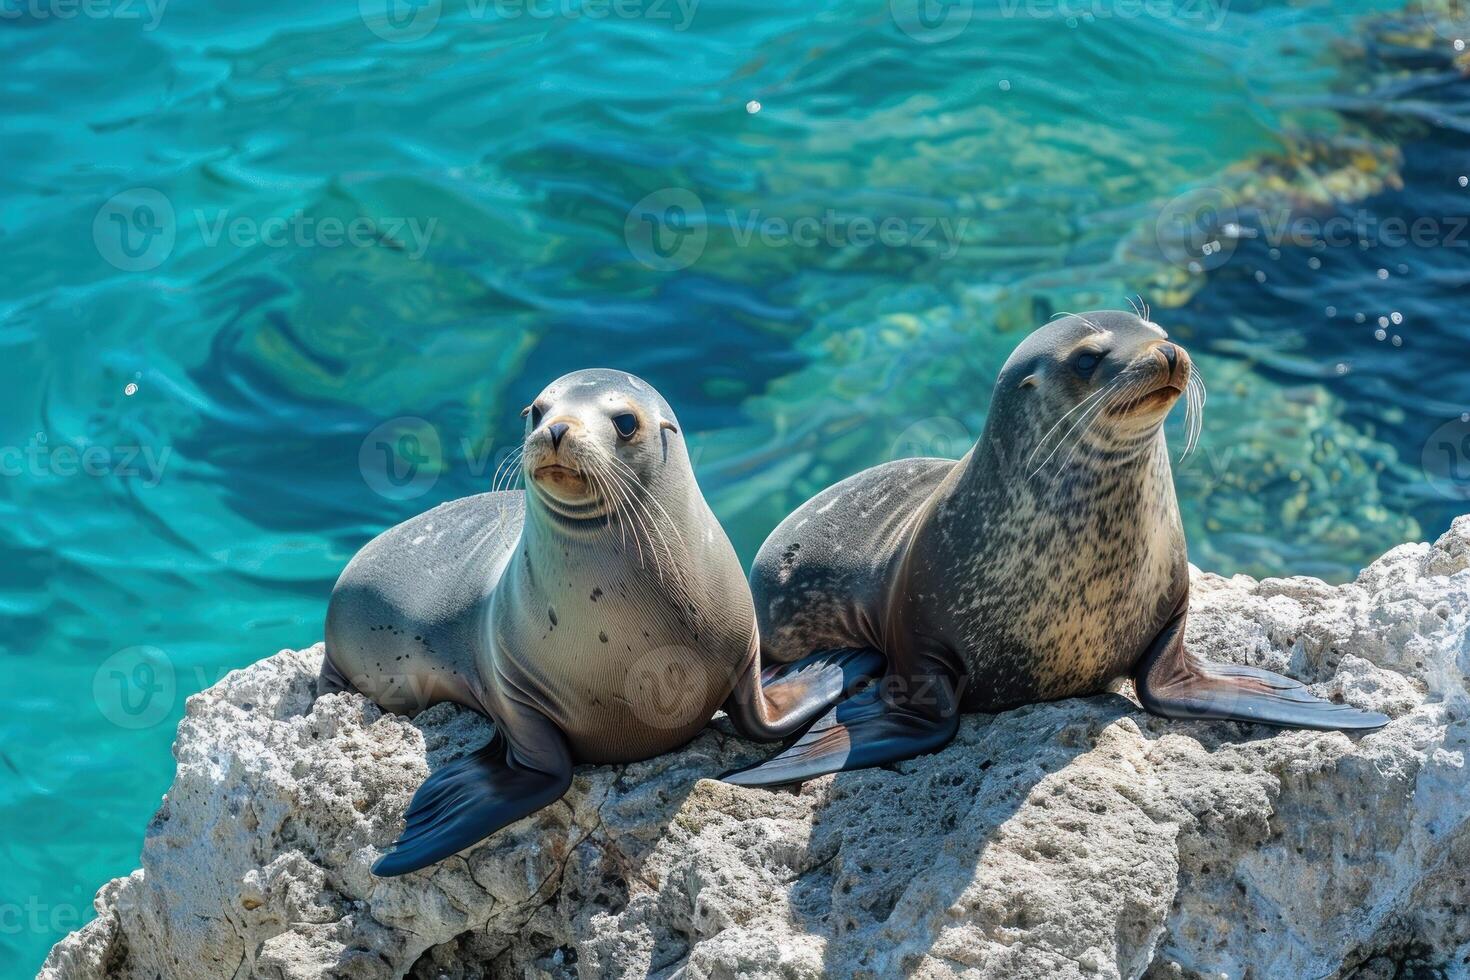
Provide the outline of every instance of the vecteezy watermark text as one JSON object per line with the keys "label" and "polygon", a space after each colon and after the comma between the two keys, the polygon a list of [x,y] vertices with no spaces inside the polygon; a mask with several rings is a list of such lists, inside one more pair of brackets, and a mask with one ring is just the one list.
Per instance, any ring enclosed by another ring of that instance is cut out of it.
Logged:
{"label": "vecteezy watermark text", "polygon": [[30,896],[23,902],[0,902],[0,935],[18,935],[24,933],[51,935],[66,933],[80,927],[83,921],[82,909],[77,905],[69,903],[49,903],[41,901],[38,896]]}
{"label": "vecteezy watermark text", "polygon": [[1016,19],[1059,20],[1073,27],[1085,22],[1154,19],[1192,25],[1205,30],[1217,30],[1224,21],[1230,0],[888,0],[890,17],[901,32],[922,43],[931,44],[946,42],[960,35],[975,21],[986,22],[997,18]]}
{"label": "vecteezy watermark text", "polygon": [[37,433],[23,446],[0,446],[0,477],[38,477],[53,476],[66,478],[82,475],[97,477],[109,476],[126,479],[135,479],[143,486],[152,488],[160,482],[171,455],[171,446],[158,448],[142,445],[106,446],[95,444],[78,445],[65,442],[53,446],[45,433]]}
{"label": "vecteezy watermark text", "polygon": [[[236,248],[386,248],[403,253],[412,260],[422,259],[438,226],[438,218],[360,215],[353,217],[313,216],[298,208],[286,214],[259,218],[222,208],[190,211],[194,229],[205,248],[215,248],[223,244]],[[156,189],[143,187],[122,191],[108,199],[96,213],[92,225],[94,243],[103,260],[126,272],[148,271],[159,267],[175,250],[182,224],[172,201]]]}
{"label": "vecteezy watermark text", "polygon": [[[675,32],[689,29],[701,0],[467,0],[462,9],[471,21],[507,22],[520,20],[547,22],[556,20],[571,21],[637,20],[669,24]],[[434,31],[443,12],[443,0],[359,0],[359,16],[371,32],[390,43],[406,43],[421,40]]]}
{"label": "vecteezy watermark text", "polygon": [[141,19],[143,32],[151,32],[158,27],[168,0],[0,0],[0,21],[27,20],[35,21],[56,20],[66,21],[77,19],[131,21]]}
{"label": "vecteezy watermark text", "polygon": [[1228,10],[1228,0],[994,0],[1003,18],[1058,19],[1070,22],[1117,20],[1136,20],[1146,18],[1197,23],[1207,30],[1218,30]]}
{"label": "vecteezy watermark text", "polygon": [[1382,215],[1367,209],[1349,209],[1325,213],[1286,206],[1241,207],[1229,191],[1215,187],[1204,187],[1182,193],[1162,206],[1155,222],[1155,239],[1165,259],[1195,272],[1217,269],[1228,261],[1242,240],[1258,239],[1273,248],[1334,249],[1354,247],[1363,250],[1375,248],[1470,249],[1470,201],[1464,214],[1422,215]]}
{"label": "vecteezy watermark text", "polygon": [[193,215],[205,247],[215,248],[222,240],[237,248],[268,247],[367,248],[380,245],[404,252],[415,261],[422,257],[437,223],[437,218],[389,217],[377,218],[361,216],[348,220],[330,216],[313,217],[299,210],[286,215],[259,220],[244,216],[232,216],[228,210],[207,211],[195,210]]}
{"label": "vecteezy watermark text", "polygon": [[830,208],[820,214],[792,218],[764,215],[758,208],[742,213],[734,209],[726,209],[724,216],[736,246],[746,247],[754,240],[767,247],[830,248],[867,248],[874,247],[935,249],[940,258],[951,259],[958,251],[968,218],[941,216],[889,216],[877,218],[861,215],[844,215]]}
{"label": "vecteezy watermark text", "polygon": [[962,246],[970,218],[945,215],[887,215],[851,214],[830,207],[810,214],[772,215],[758,209],[726,208],[712,220],[701,199],[686,188],[663,188],[641,198],[624,217],[624,240],[631,255],[641,264],[659,271],[671,271],[689,267],[703,255],[716,229],[736,247],[797,248],[861,249],[877,248],[929,250],[942,259],[952,259]]}

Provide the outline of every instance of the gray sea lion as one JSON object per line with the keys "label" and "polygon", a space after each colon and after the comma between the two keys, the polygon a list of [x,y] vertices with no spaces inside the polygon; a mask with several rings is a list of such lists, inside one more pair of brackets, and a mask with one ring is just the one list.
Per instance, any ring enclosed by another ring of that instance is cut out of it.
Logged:
{"label": "gray sea lion", "polygon": [[1031,334],[1015,349],[998,378],[983,435],[963,460],[906,459],[868,469],[820,493],[788,517],[763,544],[751,576],[765,655],[780,662],[829,648],[873,648],[888,657],[888,672],[881,682],[840,702],[776,758],[725,778],[740,785],[778,784],[895,761],[940,748],[954,736],[960,711],[997,711],[1024,703],[1098,693],[1117,677],[1131,676],[1144,709],[1166,717],[1231,719],[1317,729],[1373,729],[1388,723],[1384,715],[1320,700],[1295,681],[1261,669],[1201,662],[1182,643],[1189,595],[1186,550],[1163,429],[1166,413],[1188,389],[1197,414],[1203,392],[1187,353],[1153,322],[1122,312],[1095,312],[1058,319]]}
{"label": "gray sea lion", "polygon": [[574,763],[624,763],[669,751],[693,737],[722,704],[741,733],[771,741],[797,732],[882,661],[868,651],[837,651],[761,675],[753,604],[735,551],[700,493],[673,412],[653,388],[626,373],[590,369],[554,381],[524,411],[526,428],[520,464],[527,489],[487,493],[447,503],[383,533],[363,547],[344,570],[329,601],[320,694],[354,688],[391,711],[410,712],[448,699],[492,718],[497,733],[490,745],[432,774],[413,796],[400,840],[373,867],[377,875],[397,875],[431,864],[558,799],[570,784]]}

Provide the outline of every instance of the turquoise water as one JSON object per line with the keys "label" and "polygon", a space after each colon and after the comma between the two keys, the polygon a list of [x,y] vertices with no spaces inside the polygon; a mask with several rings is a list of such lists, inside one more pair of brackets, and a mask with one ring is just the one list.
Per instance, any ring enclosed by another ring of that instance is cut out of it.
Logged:
{"label": "turquoise water", "polygon": [[[1394,4],[985,4],[670,2],[336,4],[113,0],[71,17],[60,0],[0,0],[5,162],[0,229],[8,273],[0,281],[0,600],[6,708],[0,721],[0,961],[28,976],[56,938],[88,917],[94,888],[136,866],[144,826],[171,779],[170,740],[186,696],[258,657],[318,640],[326,596],[341,565],[372,533],[445,499],[483,490],[521,430],[517,412],[548,380],[575,367],[620,366],[656,383],[682,416],[705,490],[747,561],[773,524],[813,492],[850,472],[899,455],[962,453],[982,425],[993,374],[1024,332],[1056,311],[1122,306],[1137,293],[1193,352],[1211,387],[1201,451],[1178,468],[1193,560],[1219,572],[1311,573],[1338,580],[1396,541],[1438,534],[1470,496],[1470,330],[1463,321],[1470,265],[1448,228],[1467,208],[1467,92],[1447,34]],[[1300,214],[1435,217],[1429,244],[1270,244],[1284,201]],[[1223,215],[1246,230],[1205,255]]]}

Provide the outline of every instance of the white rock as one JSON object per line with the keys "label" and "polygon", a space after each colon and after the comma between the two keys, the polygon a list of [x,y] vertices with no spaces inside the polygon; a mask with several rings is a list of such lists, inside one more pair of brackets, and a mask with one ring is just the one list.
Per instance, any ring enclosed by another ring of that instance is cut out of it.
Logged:
{"label": "white rock", "polygon": [[176,741],[177,779],[147,831],[141,869],[100,889],[95,920],[55,946],[42,978],[399,977],[890,977],[1394,977],[1422,964],[1463,979],[1470,959],[1470,695],[1470,516],[1434,544],[1399,546],[1341,588],[1310,579],[1231,579],[1195,572],[1188,641],[1200,654],[1288,671],[1328,695],[1391,714],[1391,726],[1360,738],[1220,723],[1177,723],[1147,716],[1118,694],[968,718],[947,750],[888,769],[839,774],[788,792],[736,788],[708,778],[766,753],[717,724],[680,752],[634,766],[581,768],[566,799],[430,870],[390,881],[372,878],[368,865],[394,836],[409,795],[429,770],[486,742],[491,728],[474,714],[443,704],[408,722],[349,694],[313,700],[320,650],[286,651],[231,675],[190,701]]}

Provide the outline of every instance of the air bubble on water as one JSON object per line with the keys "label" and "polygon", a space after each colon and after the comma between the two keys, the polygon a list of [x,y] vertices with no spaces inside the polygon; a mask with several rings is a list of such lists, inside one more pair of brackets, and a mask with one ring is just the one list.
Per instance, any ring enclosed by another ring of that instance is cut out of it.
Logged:
{"label": "air bubble on water", "polygon": [[1346,363],[1340,362],[1335,365],[1336,374],[1340,375],[1344,375],[1348,373],[1349,367]]}
{"label": "air bubble on water", "polygon": [[761,111],[762,106],[760,102],[756,100],[750,100],[745,104],[745,108],[748,114],[755,114]]}
{"label": "air bubble on water", "polygon": [[1264,283],[1267,277],[1264,271],[1258,270],[1254,273],[1255,280],[1259,283]]}
{"label": "air bubble on water", "polygon": [[1190,261],[1188,264],[1188,268],[1191,273],[1199,273],[1203,271],[1201,264],[1196,261]]}
{"label": "air bubble on water", "polygon": [[1389,321],[1388,317],[1384,316],[1379,316],[1377,322],[1380,327],[1385,327],[1389,325]]}
{"label": "air bubble on water", "polygon": [[1402,337],[1396,334],[1391,338],[1391,343],[1396,347],[1402,347]]}
{"label": "air bubble on water", "polygon": [[1314,270],[1320,269],[1321,265],[1321,260],[1315,256],[1310,256],[1307,262],[1308,267]]}
{"label": "air bubble on water", "polygon": [[1011,88],[1011,82],[1007,79],[1001,79],[998,84],[1001,91],[1009,91]]}
{"label": "air bubble on water", "polygon": [[1409,267],[1405,264],[1400,263],[1397,267],[1397,270],[1400,275],[1406,275],[1409,271]]}
{"label": "air bubble on water", "polygon": [[138,390],[138,386],[136,383],[130,382],[124,387],[124,394],[127,396],[133,396]]}
{"label": "air bubble on water", "polygon": [[1332,318],[1336,316],[1337,312],[1337,307],[1330,305],[1325,308],[1325,313],[1328,318]]}
{"label": "air bubble on water", "polygon": [[1269,257],[1273,260],[1280,260],[1281,253],[1279,249],[1272,247],[1268,253]]}
{"label": "air bubble on water", "polygon": [[1360,324],[1366,322],[1366,316],[1361,312],[1354,314],[1354,321]]}
{"label": "air bubble on water", "polygon": [[1470,176],[1462,175],[1458,179],[1459,186],[1464,187],[1470,186]]}
{"label": "air bubble on water", "polygon": [[1381,268],[1377,270],[1377,278],[1381,280],[1386,280],[1389,276],[1389,271],[1385,268]]}
{"label": "air bubble on water", "polygon": [[1461,414],[1461,421],[1464,422],[1470,423],[1470,412],[1466,412]]}
{"label": "air bubble on water", "polygon": [[1463,39],[1455,39],[1453,43],[1454,48],[1457,52],[1465,50],[1466,44]]}
{"label": "air bubble on water", "polygon": [[1374,331],[1374,338],[1379,341],[1384,341],[1387,337],[1387,333],[1385,329],[1380,328]]}
{"label": "air bubble on water", "polygon": [[1390,321],[1395,325],[1400,325],[1403,321],[1403,317],[1401,313],[1396,311],[1390,313]]}

